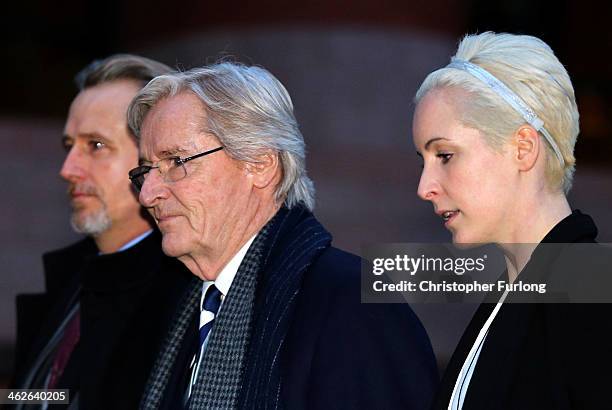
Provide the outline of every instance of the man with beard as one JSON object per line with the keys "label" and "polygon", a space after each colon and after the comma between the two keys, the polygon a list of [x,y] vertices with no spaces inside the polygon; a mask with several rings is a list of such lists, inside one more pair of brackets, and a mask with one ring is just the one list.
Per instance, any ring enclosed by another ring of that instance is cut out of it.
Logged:
{"label": "man with beard", "polygon": [[163,254],[160,246],[161,236],[143,213],[127,177],[128,171],[138,163],[138,147],[126,123],[126,110],[131,100],[146,83],[156,76],[171,72],[170,68],[160,63],[141,57],[129,55],[115,55],[89,65],[75,77],[79,91],[70,108],[62,142],[67,154],[59,175],[67,182],[72,211],[71,224],[75,231],[88,236],[70,247],[44,254],[46,293],[37,295],[20,295],[17,300],[18,329],[14,387],[26,389],[70,389],[70,408],[99,409],[136,408],[158,347],[165,332],[169,312],[166,305],[172,305],[189,279],[182,266]]}

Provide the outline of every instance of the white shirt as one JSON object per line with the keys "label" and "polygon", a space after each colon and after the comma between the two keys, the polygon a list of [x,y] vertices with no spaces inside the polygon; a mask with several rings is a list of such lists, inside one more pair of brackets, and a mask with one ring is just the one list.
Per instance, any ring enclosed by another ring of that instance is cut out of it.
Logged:
{"label": "white shirt", "polygon": [[206,292],[210,286],[214,284],[221,293],[221,307],[237,273],[237,271],[248,250],[255,238],[254,234],[232,258],[225,266],[214,281],[204,281],[201,295],[200,306],[202,306]]}
{"label": "white shirt", "polygon": [[[218,314],[228,293],[242,261],[255,238],[256,234],[250,238],[225,266],[214,281],[204,281],[203,284],[200,302],[200,306],[202,306],[206,292],[210,286],[214,284],[221,293],[221,302]],[[192,372],[188,393],[189,397],[191,395],[191,391],[193,384],[197,378],[197,376],[208,340],[210,336],[210,332],[201,347],[198,362]],[[202,320],[202,316],[200,316],[200,327],[203,326]],[[193,359],[195,361],[195,355]]]}
{"label": "white shirt", "polygon": [[507,295],[508,291],[506,290],[495,307],[480,331],[463,365],[459,374],[452,393],[448,408],[448,410],[458,410],[462,409],[469,384],[474,370],[490,327],[505,299]]}

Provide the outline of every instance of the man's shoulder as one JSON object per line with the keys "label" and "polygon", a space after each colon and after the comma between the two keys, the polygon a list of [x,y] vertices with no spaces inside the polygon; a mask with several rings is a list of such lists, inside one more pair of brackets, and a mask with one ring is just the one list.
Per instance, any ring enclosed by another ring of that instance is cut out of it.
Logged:
{"label": "man's shoulder", "polygon": [[81,259],[89,255],[93,255],[97,252],[97,248],[92,238],[88,237],[84,237],[84,238],[63,247],[51,250],[43,253],[42,257],[46,269],[48,269],[50,264],[53,267],[58,264],[62,264],[67,262],[67,260],[77,259]]}
{"label": "man's shoulder", "polygon": [[43,262],[45,286],[46,292],[51,294],[62,293],[63,289],[70,283],[76,286],[78,271],[84,260],[98,251],[94,241],[90,237],[86,237],[78,241],[64,247],[43,253],[42,258]]}
{"label": "man's shoulder", "polygon": [[303,287],[305,291],[313,290],[319,294],[327,293],[340,294],[337,296],[348,294],[356,294],[360,285],[360,276],[362,259],[356,255],[340,249],[331,246],[324,249],[312,262],[304,277]]}
{"label": "man's shoulder", "polygon": [[327,247],[313,263],[304,277],[302,288],[303,298],[325,304],[331,309],[341,311],[346,309],[345,315],[365,315],[370,316],[374,312],[400,316],[409,321],[417,319],[408,303],[384,304],[362,303],[361,274],[362,265],[369,263],[359,256],[334,247]]}
{"label": "man's shoulder", "polygon": [[362,258],[356,255],[332,246],[330,246],[323,250],[313,263],[311,269],[318,271],[327,271],[327,274],[333,276],[358,276],[361,268]]}
{"label": "man's shoulder", "polygon": [[[316,259],[304,276],[294,322],[294,332],[302,338],[308,337],[323,340],[346,340],[346,343],[359,343],[363,346],[385,345],[394,349],[401,345],[405,347],[410,345],[414,354],[422,354],[424,361],[429,360],[433,355],[427,334],[417,315],[408,303],[362,303],[361,268],[367,261],[356,255],[333,247],[328,247]],[[381,334],[386,334],[385,341],[378,340]]]}

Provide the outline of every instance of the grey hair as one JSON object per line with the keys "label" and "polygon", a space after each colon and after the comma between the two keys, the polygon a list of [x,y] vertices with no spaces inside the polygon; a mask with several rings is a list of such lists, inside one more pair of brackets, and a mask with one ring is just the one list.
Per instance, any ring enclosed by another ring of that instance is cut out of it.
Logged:
{"label": "grey hair", "polygon": [[148,58],[129,54],[115,54],[103,59],[94,61],[88,65],[77,74],[74,79],[79,91],[107,82],[122,79],[134,80],[143,86],[157,76],[169,73],[173,71],[170,67],[162,63],[152,60]]}
{"label": "grey hair", "polygon": [[[556,142],[566,164],[561,165],[549,144],[545,144],[546,164],[546,173],[549,185],[554,190],[561,189],[567,194],[571,188],[575,166],[574,148],[579,132],[579,116],[573,88],[569,75],[550,47],[541,40],[533,36],[486,32],[485,33],[465,36],[460,43],[454,57],[471,62],[483,68],[501,81],[527,103],[544,122],[545,126]],[[465,71],[445,67],[430,73],[419,88],[415,98],[417,104],[430,90],[444,88],[455,88],[467,93],[468,97],[461,104],[461,115],[464,125],[480,130],[491,147],[499,149],[518,128],[525,124],[525,119],[484,83]]]}
{"label": "grey hair", "polygon": [[88,214],[80,217],[77,212],[73,211],[70,221],[71,226],[75,232],[96,237],[108,230],[112,226],[112,222],[108,213],[105,202],[103,204],[103,208],[92,214]]}
{"label": "grey hair", "polygon": [[261,67],[249,66],[233,62],[221,62],[208,66],[194,69],[181,73],[175,73],[157,77],[139,92],[128,108],[128,124],[135,136],[140,137],[141,125],[150,109],[162,99],[171,97],[183,92],[190,92],[197,96],[203,103],[207,119],[204,131],[212,134],[217,137],[232,158],[242,161],[256,163],[260,155],[267,150],[272,150],[278,154],[283,176],[275,190],[275,201],[284,203],[289,208],[301,203],[311,211],[314,207],[314,185],[307,175],[305,165],[305,144],[294,115],[292,102],[286,89],[271,73]]}

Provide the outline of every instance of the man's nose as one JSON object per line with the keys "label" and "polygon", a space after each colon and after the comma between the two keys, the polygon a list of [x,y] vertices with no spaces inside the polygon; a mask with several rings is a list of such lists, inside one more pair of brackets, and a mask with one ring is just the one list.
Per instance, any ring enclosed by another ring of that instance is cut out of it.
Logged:
{"label": "man's nose", "polygon": [[151,169],[146,175],[142,186],[140,190],[139,201],[144,207],[149,208],[154,207],[160,199],[163,199],[167,197],[167,190],[163,178],[158,169]]}
{"label": "man's nose", "polygon": [[87,161],[82,152],[76,147],[72,147],[69,151],[64,161],[60,171],[60,176],[65,180],[69,182],[74,182],[84,178],[87,173]]}

